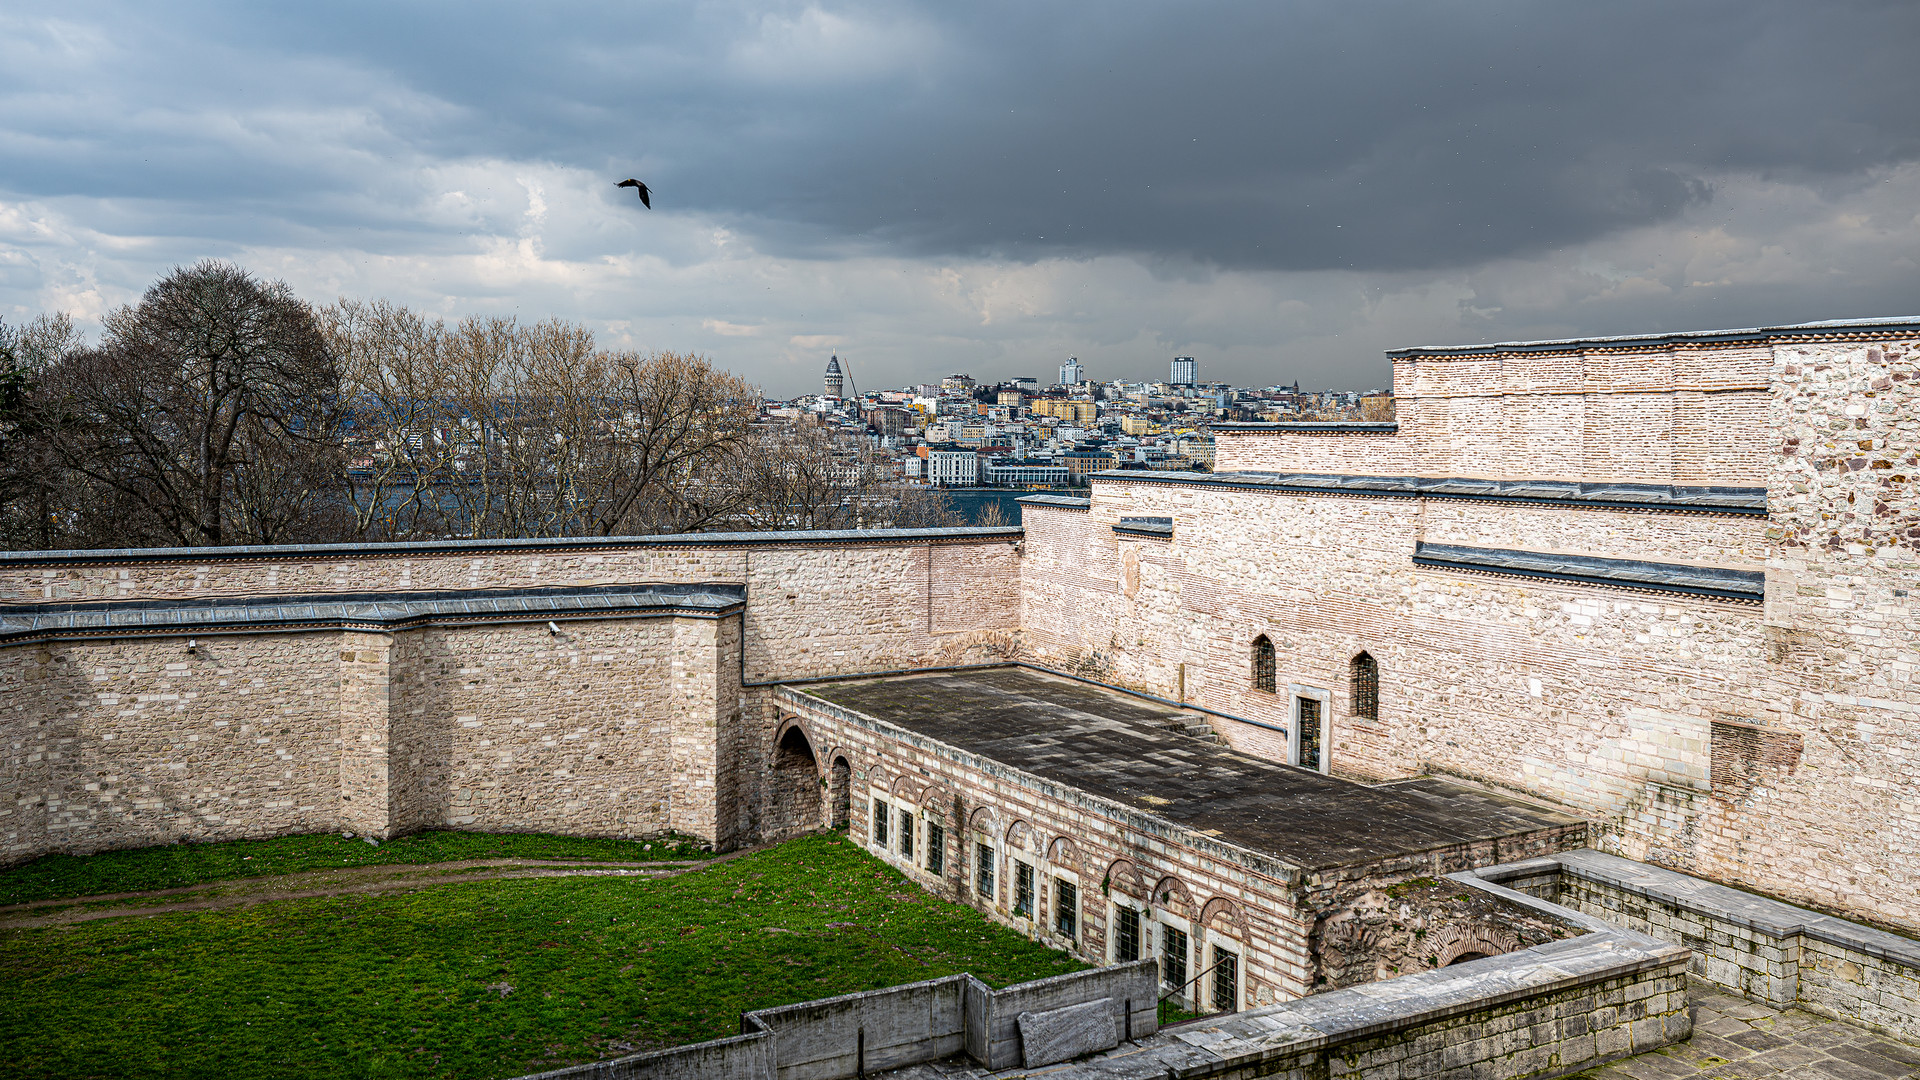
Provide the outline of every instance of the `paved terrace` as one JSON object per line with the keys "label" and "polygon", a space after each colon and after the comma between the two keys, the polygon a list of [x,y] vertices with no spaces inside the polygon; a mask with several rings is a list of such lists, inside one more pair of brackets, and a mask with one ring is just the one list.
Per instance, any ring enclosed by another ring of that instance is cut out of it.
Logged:
{"label": "paved terrace", "polygon": [[1376,788],[1256,758],[1167,727],[1195,715],[1075,681],[1011,667],[958,673],[902,676],[803,688],[812,696],[1020,770],[1115,801],[1307,870],[1361,863],[1453,845],[1510,837],[1579,824],[1579,819],[1434,777]]}

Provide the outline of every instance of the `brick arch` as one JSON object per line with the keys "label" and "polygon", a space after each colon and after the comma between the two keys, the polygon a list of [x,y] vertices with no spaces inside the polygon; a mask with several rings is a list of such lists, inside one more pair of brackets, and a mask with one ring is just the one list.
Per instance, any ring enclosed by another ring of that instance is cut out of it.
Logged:
{"label": "brick arch", "polygon": [[921,802],[921,796],[927,788],[925,784],[908,774],[902,774],[894,779],[888,790],[894,795],[916,803]]}
{"label": "brick arch", "polygon": [[1208,900],[1202,907],[1195,925],[1207,929],[1217,920],[1231,933],[1243,939],[1247,936],[1248,930],[1244,911],[1236,901],[1226,897],[1216,896]]}
{"label": "brick arch", "polygon": [[1028,851],[1032,851],[1033,830],[1027,822],[1017,818],[1008,827],[1005,834],[1005,841],[1007,846]]}
{"label": "brick arch", "polygon": [[867,779],[869,786],[890,792],[895,777],[891,770],[877,763],[870,767],[867,773]]}
{"label": "brick arch", "polygon": [[1166,875],[1155,883],[1151,891],[1150,902],[1181,914],[1191,917],[1195,909],[1192,893],[1184,883],[1175,875]]}
{"label": "brick arch", "polygon": [[991,836],[996,835],[999,831],[997,826],[998,816],[991,806],[980,806],[974,810],[969,819],[968,825],[971,830]]}
{"label": "brick arch", "polygon": [[941,815],[941,823],[946,824],[946,815],[954,804],[954,794],[950,788],[937,783],[929,783],[924,786],[921,796],[921,805],[924,813],[928,808],[936,808]]}
{"label": "brick arch", "polygon": [[1065,836],[1055,837],[1048,845],[1046,857],[1051,864],[1075,871],[1079,870],[1079,853],[1072,841]]}
{"label": "brick arch", "polygon": [[816,761],[828,760],[821,755],[821,743],[815,736],[814,732],[804,719],[797,715],[789,715],[782,718],[776,727],[771,745],[777,749],[791,730],[798,728],[801,734],[806,740],[810,751],[815,755]]}
{"label": "brick arch", "polygon": [[1146,899],[1149,894],[1147,886],[1137,867],[1131,860],[1124,858],[1117,858],[1107,867],[1103,882],[1110,891],[1116,891],[1136,899]]}
{"label": "brick arch", "polygon": [[1518,950],[1520,944],[1511,934],[1495,926],[1482,923],[1450,926],[1430,936],[1423,951],[1435,967],[1447,967],[1465,957],[1495,956]]}

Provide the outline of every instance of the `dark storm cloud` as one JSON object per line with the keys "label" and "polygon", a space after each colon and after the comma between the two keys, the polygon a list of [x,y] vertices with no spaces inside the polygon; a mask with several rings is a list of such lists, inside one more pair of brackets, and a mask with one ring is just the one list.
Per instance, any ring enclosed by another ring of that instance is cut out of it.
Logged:
{"label": "dark storm cloud", "polygon": [[852,251],[1026,259],[1118,254],[1236,268],[1394,270],[1464,266],[1566,246],[1712,205],[1711,175],[1738,170],[1839,184],[1873,166],[1920,157],[1920,5],[1901,3],[1285,4],[946,4],[758,10],[730,7],[384,5],[124,8],[66,15],[78,27],[0,77],[11,115],[0,134],[0,186],[21,195],[141,198],[192,216],[203,211],[253,240],[359,226],[387,235],[433,230],[382,209],[374,178],[393,157],[535,159],[650,179],[664,208],[701,210],[733,223],[775,254],[830,255]]}

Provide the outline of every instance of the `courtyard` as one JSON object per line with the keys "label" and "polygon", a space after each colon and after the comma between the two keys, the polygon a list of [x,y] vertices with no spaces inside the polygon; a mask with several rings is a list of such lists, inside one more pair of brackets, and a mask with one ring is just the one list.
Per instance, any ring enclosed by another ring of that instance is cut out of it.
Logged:
{"label": "courtyard", "polygon": [[[0,908],[0,1049],[11,1075],[48,1078],[104,1076],[503,1077],[733,1034],[742,1011],[968,971],[995,986],[1079,969],[1085,965],[922,891],[838,835],[809,835],[769,849],[713,858],[666,843],[655,849],[557,838],[536,847],[546,858],[393,863],[247,878],[219,870],[287,841],[229,843],[196,883],[134,893],[100,891],[112,881],[75,885],[76,894]],[[179,864],[178,850],[104,855],[122,878],[178,880],[137,864]],[[485,852],[492,838],[432,844],[444,856]],[[83,876],[68,862],[52,864],[71,881]],[[9,878],[42,876],[31,863]]]}

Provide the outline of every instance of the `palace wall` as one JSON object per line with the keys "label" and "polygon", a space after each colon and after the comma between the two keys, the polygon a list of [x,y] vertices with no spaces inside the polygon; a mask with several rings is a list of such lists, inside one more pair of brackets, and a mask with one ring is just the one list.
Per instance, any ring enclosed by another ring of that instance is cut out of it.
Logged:
{"label": "palace wall", "polygon": [[[142,617],[186,618],[214,598],[263,603],[318,596],[463,603],[533,588],[575,594],[515,598],[506,613],[382,629],[322,622],[303,627],[196,624],[12,632],[0,645],[0,865],[40,854],[341,829],[382,837],[431,827],[638,836],[672,830],[727,847],[757,834],[773,724],[764,698],[777,680],[992,660],[1017,640],[1018,529],[629,540],[568,548],[544,543],[118,553],[19,553],[0,557],[0,613],[10,629],[64,617],[63,604],[89,612],[149,605]],[[569,613],[566,603],[599,587],[664,583],[744,585],[744,600],[718,618],[681,611]]]}
{"label": "palace wall", "polygon": [[[1248,432],[1222,438],[1218,475],[1110,474],[1096,479],[1087,508],[1028,503],[1022,654],[1029,661],[1231,714],[1208,719],[1238,749],[1286,761],[1293,690],[1328,693],[1334,772],[1380,780],[1429,770],[1461,775],[1555,801],[1590,817],[1605,849],[1844,912],[1920,928],[1920,691],[1912,676],[1920,657],[1920,498],[1920,415],[1912,339],[1885,332],[1722,346],[1736,389],[1710,394],[1740,426],[1693,432],[1683,424],[1616,432],[1624,447],[1602,455],[1593,450],[1619,412],[1584,396],[1584,424],[1558,449],[1511,426],[1548,402],[1488,390],[1514,384],[1514,359],[1422,357],[1399,360],[1401,435],[1306,435]],[[1767,515],[1651,505],[1614,509],[1561,500],[1311,493],[1234,479],[1230,469],[1766,488]],[[1421,543],[1765,573],[1764,604],[1590,581],[1554,580],[1416,564]],[[1378,716],[1356,716],[1348,662],[1363,649],[1379,663]],[[1252,640],[1263,633],[1275,645],[1275,693],[1253,687]],[[1509,443],[1477,444],[1456,424],[1468,399]],[[1122,518],[1171,519],[1170,538],[1127,531]],[[1695,390],[1712,370],[1716,349],[1691,348]]]}

